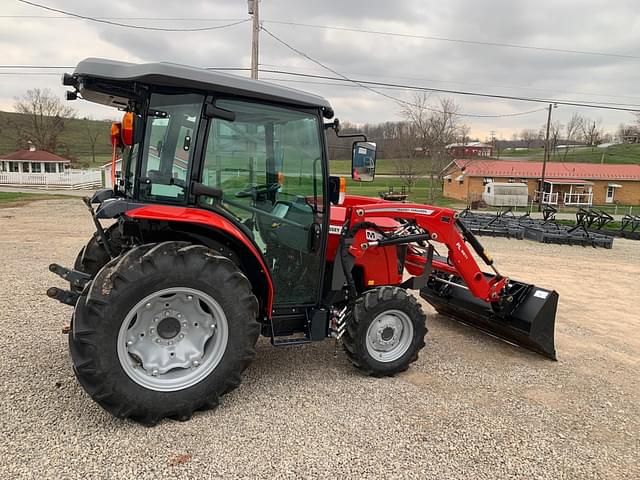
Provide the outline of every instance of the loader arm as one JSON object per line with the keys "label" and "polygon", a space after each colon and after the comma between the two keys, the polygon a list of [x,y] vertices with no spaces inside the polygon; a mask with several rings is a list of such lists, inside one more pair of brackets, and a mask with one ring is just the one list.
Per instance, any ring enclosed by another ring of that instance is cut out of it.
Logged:
{"label": "loader arm", "polygon": [[[488,278],[479,267],[468,245],[472,247],[488,266],[493,267],[493,260],[472,233],[457,219],[458,214],[452,209],[406,203],[401,206],[381,203],[354,207],[347,214],[353,238],[348,252],[356,258],[363,256],[368,249],[394,244],[412,243],[416,241],[431,241],[444,244],[448,249],[447,262],[434,258],[432,264],[434,269],[450,273],[460,277],[474,296],[486,302],[497,303],[509,279],[497,274]],[[387,218],[402,219],[410,222],[417,228],[406,229],[398,234],[377,240],[366,239],[366,225],[376,224],[376,219]],[[415,234],[410,232],[421,231],[427,232]]]}
{"label": "loader arm", "polygon": [[[347,213],[347,223],[343,231],[343,249],[348,246],[348,253],[355,258],[366,257],[368,250],[403,245],[414,245],[426,242],[436,242],[446,245],[448,252],[447,257],[433,256],[433,247],[430,243],[423,257],[411,246],[403,265],[414,277],[400,285],[406,288],[419,289],[420,295],[441,314],[482,330],[498,338],[523,347],[555,360],[554,329],[558,298],[557,292],[501,276],[493,265],[493,260],[472,233],[458,220],[456,212],[450,209],[417,204],[404,204],[397,206],[390,203],[377,203],[352,207]],[[393,218],[399,226],[393,230],[380,228],[381,218]],[[494,273],[486,273],[481,270],[469,247],[492,269]]]}

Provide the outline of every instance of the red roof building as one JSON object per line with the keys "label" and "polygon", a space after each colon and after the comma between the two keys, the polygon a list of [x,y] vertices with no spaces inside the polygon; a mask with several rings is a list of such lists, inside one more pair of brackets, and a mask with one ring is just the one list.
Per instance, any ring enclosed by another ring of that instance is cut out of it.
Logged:
{"label": "red roof building", "polygon": [[61,173],[70,164],[70,160],[50,152],[41,150],[30,149],[28,150],[20,150],[2,155],[0,155],[0,171],[5,172],[34,173]]}
{"label": "red roof building", "polygon": [[[633,180],[640,181],[640,164],[606,164],[559,162],[548,162],[544,177],[560,179],[585,179],[594,180],[598,179],[611,180]],[[499,177],[540,178],[542,174],[542,162],[495,160],[474,160],[460,159],[453,162],[461,171],[470,176]]]}
{"label": "red roof building", "polygon": [[619,203],[627,205],[640,205],[640,164],[606,164],[559,162],[548,162],[546,166],[544,188],[541,188],[542,162],[458,159],[450,163],[444,170],[444,183],[443,192],[445,196],[470,202],[481,197],[485,185],[490,182],[522,182],[528,185],[530,195],[535,201],[542,191],[544,202],[554,205],[586,205],[612,203]]}
{"label": "red roof building", "polygon": [[452,157],[458,158],[481,157],[491,157],[493,152],[493,146],[489,144],[485,144],[480,142],[471,142],[469,143],[453,143],[446,146],[445,149]]}

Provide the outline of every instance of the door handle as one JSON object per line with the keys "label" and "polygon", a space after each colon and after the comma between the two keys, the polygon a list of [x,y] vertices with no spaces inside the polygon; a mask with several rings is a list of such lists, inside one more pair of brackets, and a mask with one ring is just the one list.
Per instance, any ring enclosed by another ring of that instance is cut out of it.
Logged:
{"label": "door handle", "polygon": [[322,228],[320,224],[314,222],[310,225],[309,232],[309,240],[308,249],[310,253],[314,253],[318,251],[322,243]]}

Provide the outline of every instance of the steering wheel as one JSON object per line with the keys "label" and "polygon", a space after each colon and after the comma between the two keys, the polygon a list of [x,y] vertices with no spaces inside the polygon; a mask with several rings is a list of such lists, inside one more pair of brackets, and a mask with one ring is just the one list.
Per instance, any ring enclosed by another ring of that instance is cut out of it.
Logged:
{"label": "steering wheel", "polygon": [[280,188],[280,183],[271,183],[269,184],[257,185],[246,188],[235,193],[236,198],[244,198],[251,197],[254,202],[259,200],[263,200],[268,198],[269,194],[274,193]]}

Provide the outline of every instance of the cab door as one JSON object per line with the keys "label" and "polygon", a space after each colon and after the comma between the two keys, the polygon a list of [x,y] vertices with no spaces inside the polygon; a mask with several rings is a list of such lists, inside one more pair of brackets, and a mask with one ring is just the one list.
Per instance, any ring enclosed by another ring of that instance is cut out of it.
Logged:
{"label": "cab door", "polygon": [[315,305],[318,301],[323,276],[324,254],[323,228],[326,197],[324,191],[322,124],[317,111],[306,111],[232,99],[216,99],[215,107],[231,113],[232,119],[210,118],[203,156],[202,183],[222,190],[223,195],[219,205],[244,225],[246,231],[264,256],[274,282],[275,305]]}

